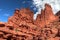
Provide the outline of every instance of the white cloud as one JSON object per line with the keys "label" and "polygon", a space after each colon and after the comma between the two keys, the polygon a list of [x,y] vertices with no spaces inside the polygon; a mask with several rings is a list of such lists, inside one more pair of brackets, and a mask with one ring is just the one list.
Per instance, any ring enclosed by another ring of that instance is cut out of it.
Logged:
{"label": "white cloud", "polygon": [[34,21],[36,19],[37,15],[38,14],[39,14],[37,11],[35,15],[34,13]]}
{"label": "white cloud", "polygon": [[41,10],[42,8],[43,10],[45,3],[47,3],[51,5],[52,9],[54,12],[54,14],[58,11],[60,10],[60,0],[33,0],[33,5],[36,6],[37,10],[38,10],[34,16],[36,20],[37,13],[38,14]]}

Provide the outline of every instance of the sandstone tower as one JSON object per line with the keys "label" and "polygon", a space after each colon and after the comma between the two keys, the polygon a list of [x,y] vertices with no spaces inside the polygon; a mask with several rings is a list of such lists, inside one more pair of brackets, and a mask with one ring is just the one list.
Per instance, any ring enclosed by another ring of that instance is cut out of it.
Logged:
{"label": "sandstone tower", "polygon": [[45,9],[43,10],[42,8],[41,13],[42,14],[38,14],[36,21],[36,23],[37,23],[42,27],[43,27],[51,22],[55,21],[59,18],[56,16],[55,16],[50,5],[46,4],[45,5]]}

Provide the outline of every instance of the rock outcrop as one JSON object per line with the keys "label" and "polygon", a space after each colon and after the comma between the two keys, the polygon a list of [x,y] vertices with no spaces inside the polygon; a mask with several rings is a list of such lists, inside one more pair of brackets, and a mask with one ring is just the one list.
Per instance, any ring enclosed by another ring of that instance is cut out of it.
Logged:
{"label": "rock outcrop", "polygon": [[[20,10],[16,9],[14,15],[12,16],[8,19],[8,23],[11,24],[11,22],[14,26],[15,24],[14,28],[16,26],[17,28],[18,25],[22,24],[26,24],[26,22],[29,23],[33,23],[33,15],[34,15],[32,11],[31,10],[27,8],[24,8]],[[17,26],[16,25],[17,23]]]}
{"label": "rock outcrop", "polygon": [[41,13],[40,15],[39,13],[35,21],[33,18],[33,14],[34,16],[33,10],[32,12],[29,8],[25,8],[18,10],[20,9],[16,9],[13,16],[9,17],[8,22],[7,23],[1,22],[0,23],[0,40],[60,40],[60,22],[57,20],[59,19],[57,15],[54,15],[51,7],[49,4],[45,4],[45,9],[43,10],[42,8]]}
{"label": "rock outcrop", "polygon": [[[46,4],[45,5],[45,9],[43,10],[42,8],[41,13],[42,14],[38,14],[36,21],[36,22],[40,24],[39,25],[41,27],[43,27],[51,22],[55,21],[59,18],[56,16],[55,16],[50,5]],[[37,25],[38,25],[38,24],[37,24]]]}

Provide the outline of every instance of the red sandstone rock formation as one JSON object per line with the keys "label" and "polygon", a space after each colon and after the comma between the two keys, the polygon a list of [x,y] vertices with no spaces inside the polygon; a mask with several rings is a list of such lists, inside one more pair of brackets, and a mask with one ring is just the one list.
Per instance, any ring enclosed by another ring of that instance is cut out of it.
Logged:
{"label": "red sandstone rock formation", "polygon": [[47,4],[45,4],[45,9],[43,10],[41,10],[41,14],[38,14],[37,19],[36,17],[36,21],[33,20],[33,16],[34,14],[30,9],[26,8],[20,9],[21,10],[17,9],[16,9],[13,16],[9,17],[8,22],[6,23],[0,22],[0,40],[60,40],[60,22],[58,22],[58,20],[57,16],[53,14],[51,6]]}
{"label": "red sandstone rock formation", "polygon": [[16,23],[18,27],[18,25],[20,25],[21,23],[25,24],[26,22],[29,23],[33,23],[33,14],[34,14],[31,10],[27,8],[24,8],[20,10],[16,9],[14,15],[8,19],[8,23],[10,24],[11,23],[16,26],[13,27],[17,26],[15,25]]}
{"label": "red sandstone rock formation", "polygon": [[39,23],[40,27],[43,27],[51,22],[55,21],[59,18],[56,16],[55,16],[50,5],[46,4],[45,5],[45,9],[43,10],[42,8],[41,13],[42,14],[38,14],[36,21],[37,24],[38,22],[37,26]]}

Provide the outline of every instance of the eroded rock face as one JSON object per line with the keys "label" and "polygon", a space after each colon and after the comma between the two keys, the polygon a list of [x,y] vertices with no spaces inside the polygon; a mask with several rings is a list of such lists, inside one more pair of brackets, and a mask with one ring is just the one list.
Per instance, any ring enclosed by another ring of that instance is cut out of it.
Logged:
{"label": "eroded rock face", "polygon": [[[37,22],[35,23],[39,23],[40,27],[43,27],[51,22],[58,20],[58,17],[54,15],[54,14],[50,5],[46,4],[45,5],[45,9],[43,10],[42,8],[41,13],[42,14],[38,14],[36,21]],[[38,25],[39,24],[37,24],[37,25]]]}
{"label": "eroded rock face", "polygon": [[[16,26],[16,25],[19,25],[22,24],[22,23],[25,24],[27,22],[27,23],[33,23],[33,15],[35,14],[29,9],[28,8],[24,8],[20,10],[16,9],[14,15],[12,16],[8,19],[8,22],[10,25],[11,23]],[[16,24],[16,25],[15,24]]]}
{"label": "eroded rock face", "polygon": [[33,16],[34,14],[29,8],[17,9],[15,11],[13,16],[9,17],[8,22],[6,23],[0,22],[0,40],[60,40],[60,22],[58,21],[58,17],[57,16],[53,14],[51,6],[47,4],[45,4],[45,9],[43,10],[42,8],[41,13],[40,15],[39,13],[36,19],[37,20],[33,20]]}

